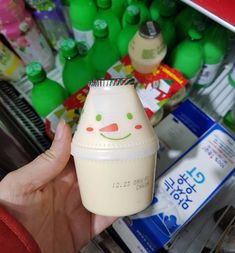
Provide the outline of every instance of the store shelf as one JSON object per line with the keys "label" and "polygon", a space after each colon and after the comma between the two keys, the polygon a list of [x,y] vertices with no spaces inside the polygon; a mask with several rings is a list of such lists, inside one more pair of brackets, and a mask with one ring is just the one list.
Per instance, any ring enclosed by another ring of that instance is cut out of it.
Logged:
{"label": "store shelf", "polygon": [[234,13],[235,7],[235,1],[229,0],[206,0],[208,1],[202,0],[181,0],[181,1],[195,9],[202,13],[213,20],[225,27],[233,32],[235,32],[235,17]]}

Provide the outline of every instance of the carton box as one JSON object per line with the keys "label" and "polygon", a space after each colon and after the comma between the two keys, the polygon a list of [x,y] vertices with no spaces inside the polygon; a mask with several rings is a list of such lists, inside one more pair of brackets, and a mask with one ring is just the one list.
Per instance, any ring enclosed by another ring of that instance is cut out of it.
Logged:
{"label": "carton box", "polygon": [[[220,126],[204,115],[204,128],[197,128],[193,121],[193,115],[191,115],[192,122],[190,124],[190,117],[188,118],[180,110],[175,114],[180,118],[183,125],[177,129],[188,129],[190,133],[187,134],[192,137],[194,135],[196,139],[191,138],[185,139],[182,134],[177,136],[184,142],[189,140],[190,146],[185,152],[181,149],[180,157],[174,158],[170,167],[156,180],[154,197],[151,205],[146,209],[138,214],[117,220],[113,225],[113,227],[132,252],[155,252],[164,246],[210,201],[224,185],[227,179],[231,177],[235,169],[235,139]],[[174,116],[173,114],[161,122],[161,124],[168,124],[169,118]],[[200,109],[195,108],[196,112],[200,113]],[[185,103],[191,104],[189,101]],[[161,134],[159,136],[161,140]]]}

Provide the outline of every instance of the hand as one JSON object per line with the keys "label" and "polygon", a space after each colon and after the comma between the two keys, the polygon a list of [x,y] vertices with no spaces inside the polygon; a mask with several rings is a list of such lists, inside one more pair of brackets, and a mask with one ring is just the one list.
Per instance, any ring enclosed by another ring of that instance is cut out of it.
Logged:
{"label": "hand", "polygon": [[71,159],[69,162],[70,155],[71,133],[70,129],[63,120],[58,125],[56,132],[51,148],[27,165],[19,169],[8,174],[0,183],[0,203],[29,231],[36,241],[41,249],[42,253],[76,253],[93,237],[111,224],[116,219],[112,217],[104,217],[97,215],[91,213],[85,209],[81,202],[80,192],[77,182],[74,165]]}

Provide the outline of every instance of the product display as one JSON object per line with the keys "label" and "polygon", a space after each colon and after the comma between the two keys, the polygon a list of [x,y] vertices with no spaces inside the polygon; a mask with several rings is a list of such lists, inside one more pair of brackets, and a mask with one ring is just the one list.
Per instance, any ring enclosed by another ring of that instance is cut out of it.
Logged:
{"label": "product display", "polygon": [[108,37],[109,33],[109,28],[107,24],[104,20],[97,19],[94,23],[94,35],[96,39],[95,43],[92,49],[91,50],[91,55],[90,55],[92,66],[94,67],[96,78],[102,78],[106,75],[105,74],[109,67],[117,61],[118,61],[120,57],[118,51],[118,50]]}
{"label": "product display", "polygon": [[44,118],[63,102],[68,96],[68,94],[62,86],[56,82],[48,78],[47,79],[46,73],[43,69],[40,63],[35,62],[31,62],[26,68],[26,74],[28,78],[33,84],[34,85],[32,91],[32,104],[34,108],[39,115],[40,116]]}
{"label": "product display", "polygon": [[0,41],[0,79],[5,80],[17,81],[18,80],[24,75],[24,67],[20,59],[9,49]]}
{"label": "product display", "polygon": [[[21,20],[24,19],[25,11],[24,13],[25,7],[24,1],[20,0],[1,0],[0,3],[0,14],[1,26],[4,24],[8,24],[13,23],[17,20]],[[2,27],[1,28],[2,30]]]}
{"label": "product display", "polygon": [[126,0],[112,0],[112,6],[111,8],[114,13],[119,19],[120,23],[121,22],[122,16],[128,4],[128,1]]}
{"label": "product display", "polygon": [[169,64],[174,68],[175,68],[181,72],[190,82],[192,85],[196,81],[201,70],[203,65],[203,55],[202,40],[201,42],[202,37],[201,34],[196,31],[192,29],[190,29],[188,33],[188,38],[183,41],[177,45],[170,55]]}
{"label": "product display", "polygon": [[37,23],[43,32],[50,44],[54,49],[58,50],[59,48],[60,41],[71,36],[69,29],[67,26],[65,17],[62,8],[61,3],[57,0],[44,1],[43,5],[41,1],[31,1],[29,0],[27,1],[31,7],[35,9],[33,12],[33,16],[37,22]]}
{"label": "product display", "polygon": [[167,18],[173,17],[177,13],[178,9],[177,1],[175,0],[153,0],[150,7],[150,13],[153,20],[158,20],[158,17],[161,16]]}
{"label": "product display", "polygon": [[[165,16],[161,15],[157,6],[160,3],[158,2],[163,2],[165,1],[160,1],[156,0],[158,1],[153,1],[150,7],[150,9],[151,19],[159,24],[161,29],[165,44],[167,45],[167,53],[169,54],[170,51],[175,47],[176,43],[176,31],[174,21],[172,17],[173,16]],[[170,7],[169,11],[169,15],[173,15],[174,13]],[[171,1],[173,6],[171,7],[175,6],[176,3],[173,1]]]}
{"label": "product display", "polygon": [[[85,41],[89,48],[93,46],[94,40],[92,29],[93,29],[93,23],[96,17],[97,13],[97,9],[94,0],[71,0],[70,3],[69,10],[69,14],[75,39],[78,41]],[[78,14],[79,11],[79,16]]]}
{"label": "product display", "polygon": [[211,84],[215,78],[223,62],[228,46],[228,34],[226,30],[222,27],[216,24],[214,24],[209,28],[207,29],[204,36],[202,40],[203,48],[203,61],[204,61],[201,72],[199,74],[196,84],[199,88],[205,87]]}
{"label": "product display", "polygon": [[90,90],[85,102],[80,120],[72,142],[72,154],[74,157],[81,194],[83,204],[90,211],[97,214],[111,216],[123,216],[136,213],[144,209],[151,203],[153,195],[153,185],[155,172],[156,155],[158,148],[158,140],[148,119],[147,118],[136,92],[134,88],[134,83],[132,79],[115,79],[111,80],[98,80],[89,83]]}
{"label": "product display", "polygon": [[112,4],[111,0],[97,0],[98,12],[96,19],[100,19],[105,20],[109,28],[109,36],[110,40],[114,43],[116,43],[117,38],[119,34],[121,31],[121,26],[118,17],[112,10]]}
{"label": "product display", "polygon": [[72,94],[84,87],[88,82],[89,81],[94,79],[95,77],[95,73],[91,65],[86,57],[88,50],[88,49],[85,44],[79,43],[78,42],[78,46],[75,41],[71,39],[67,39],[62,42],[60,48],[61,53],[65,60],[65,61],[62,73],[63,82],[65,87],[71,95]]}
{"label": "product display", "polygon": [[146,73],[150,73],[159,65],[166,55],[167,49],[166,45],[164,43],[159,25],[155,22],[151,21],[145,21],[141,26],[138,31],[130,42],[129,44],[128,51],[134,69],[141,73],[145,74]]}
{"label": "product display", "polygon": [[[144,2],[145,1],[139,0],[129,0],[128,3],[130,5],[136,5],[140,10],[140,24],[144,22],[145,21],[150,20],[150,14],[148,9]],[[126,10],[124,14],[123,13],[122,22],[122,27],[124,28],[126,25],[126,21],[125,23],[127,12],[126,14]]]}
{"label": "product display", "polygon": [[[116,240],[108,248],[99,235],[90,241],[100,246],[98,252],[169,253],[235,253],[235,219],[234,215],[235,169],[235,20],[231,14],[235,8],[235,1],[223,0],[61,0],[0,0],[0,121],[3,132],[12,132],[14,139],[21,131],[27,140],[19,139],[39,154],[49,147],[56,133],[61,133],[62,128],[57,128],[62,119],[71,130],[72,135],[71,152],[78,183],[81,203],[87,211],[98,215],[120,217],[103,232]],[[0,177],[17,168],[6,161],[15,156],[15,152],[6,148],[1,157],[4,167],[0,169]],[[13,162],[22,161],[19,154]],[[89,247],[76,250],[85,253]],[[12,129],[5,128],[9,120]],[[223,15],[217,17],[218,9]],[[82,217],[78,216],[74,218],[79,221]],[[0,143],[4,148],[4,139]]]}
{"label": "product display", "polygon": [[126,20],[126,25],[123,29],[119,34],[117,40],[117,46],[119,50],[121,56],[123,56],[127,54],[128,52],[128,45],[130,41],[133,37],[137,31],[139,27],[140,15],[140,11],[138,7],[134,5],[131,5],[127,7],[126,11],[127,15],[125,16]]}
{"label": "product display", "polygon": [[11,45],[26,65],[32,61],[39,61],[47,71],[54,67],[54,57],[52,51],[47,42],[38,28],[35,23],[30,13],[26,11],[24,5],[21,0],[18,0],[16,4],[13,0],[8,0],[4,2],[4,4],[0,6],[0,26],[1,32],[7,39]]}
{"label": "product display", "polygon": [[71,21],[69,17],[69,12],[70,0],[61,0],[62,9],[66,23],[67,27],[68,28],[70,33],[73,35],[72,26]]}
{"label": "product display", "polygon": [[202,34],[206,31],[206,29],[210,23],[209,19],[201,13],[190,7],[185,7],[179,12],[175,19],[175,21],[174,23],[176,27],[176,29],[178,41],[185,40],[183,39],[187,38],[189,29],[193,29]]}

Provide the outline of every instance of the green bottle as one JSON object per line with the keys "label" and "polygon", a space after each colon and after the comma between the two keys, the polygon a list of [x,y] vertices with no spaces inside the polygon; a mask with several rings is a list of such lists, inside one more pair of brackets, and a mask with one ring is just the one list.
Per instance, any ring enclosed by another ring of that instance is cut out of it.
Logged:
{"label": "green bottle", "polygon": [[73,94],[85,86],[88,82],[89,81],[94,79],[95,77],[94,71],[92,67],[90,65],[86,57],[87,53],[88,53],[88,49],[85,44],[80,43],[76,44],[75,40],[69,39],[65,39],[67,40],[63,40],[60,46],[60,51],[65,60],[64,69],[63,67],[62,77],[65,88],[67,89],[70,94]]}
{"label": "green bottle", "polygon": [[151,17],[154,21],[157,21],[157,18],[160,16],[167,18],[170,18],[177,14],[178,8],[177,1],[175,0],[153,0],[151,4],[149,9]]}
{"label": "green bottle", "polygon": [[159,10],[157,6],[157,1],[153,0],[150,6],[149,10],[151,18],[153,21],[158,22],[161,17],[160,11]]}
{"label": "green bottle", "polygon": [[97,14],[97,9],[95,4],[93,0],[70,0],[69,13],[70,18],[72,25],[74,36],[77,42],[78,41],[85,41],[87,44],[90,49],[94,43],[94,39],[93,35],[92,30],[93,23]]}
{"label": "green bottle", "polygon": [[[139,24],[143,23],[143,22],[151,19],[149,11],[144,2],[140,0],[129,0],[128,3],[130,5],[137,5],[135,6],[139,7],[140,11],[140,20]],[[125,11],[122,18],[122,27],[125,28],[126,24],[127,26],[126,19],[127,11]]]}
{"label": "green bottle", "polygon": [[120,57],[118,51],[118,50],[111,41],[108,36],[109,35],[109,31],[107,23],[103,20],[97,19],[94,23],[94,27],[93,31],[96,39],[96,41],[92,49],[91,50],[91,62],[95,70],[96,76],[97,79],[104,78],[106,72],[114,63],[118,61]]}
{"label": "green bottle", "polygon": [[190,7],[184,7],[186,8],[182,9],[176,17],[174,22],[176,29],[178,41],[180,41],[186,38],[187,38],[189,29],[193,29],[199,32],[203,35],[203,34],[207,28],[210,22],[208,18],[204,15],[200,13],[194,9]]}
{"label": "green bottle", "polygon": [[122,16],[125,10],[128,5],[127,0],[112,0],[112,6],[111,8],[114,13],[119,19],[120,22],[122,18]]}
{"label": "green bottle", "polygon": [[175,27],[174,22],[172,19],[173,15],[175,15],[178,8],[177,2],[174,0],[153,0],[149,10],[150,10],[150,14],[153,21],[157,22],[160,26],[164,40],[165,44],[167,45],[168,55],[176,44],[176,31]]}
{"label": "green bottle", "polygon": [[171,67],[176,69],[182,73],[186,79],[188,79],[191,84],[193,84],[198,76],[203,64],[203,55],[202,40],[201,42],[202,37],[201,34],[196,31],[192,29],[191,28],[188,32],[188,38],[178,44],[173,50],[169,58],[169,64]]}
{"label": "green bottle", "polygon": [[216,24],[213,24],[212,26],[207,29],[202,40],[203,44],[204,62],[203,66],[196,83],[197,83],[197,87],[202,88],[203,88],[211,84],[215,78],[223,62],[224,57],[227,51],[228,45],[228,35],[227,30],[226,30],[222,27]]}
{"label": "green bottle", "polygon": [[119,50],[121,57],[122,57],[128,53],[128,46],[129,42],[135,34],[137,31],[139,27],[140,16],[140,12],[139,8],[135,5],[129,5],[127,8],[126,23],[127,24],[126,26],[121,32],[118,37],[117,42],[117,46]]}
{"label": "green bottle", "polygon": [[58,83],[48,78],[47,79],[46,73],[43,68],[41,64],[37,62],[33,62],[29,64],[28,64],[25,71],[26,71],[27,79],[33,83],[32,96],[31,95],[32,103],[32,104],[34,108],[39,115],[40,116],[44,118],[60,105],[61,105],[68,96],[68,94],[66,90]]}
{"label": "green bottle", "polygon": [[156,22],[158,23],[161,29],[163,38],[165,43],[167,46],[167,51],[169,55],[171,51],[175,46],[176,44],[176,30],[173,22],[170,20],[160,17]]}
{"label": "green bottle", "polygon": [[105,20],[108,25],[109,29],[109,36],[112,42],[115,43],[119,34],[121,31],[121,26],[118,18],[114,13],[111,8],[112,7],[112,3],[111,0],[97,0],[98,12],[96,19],[100,19]]}

